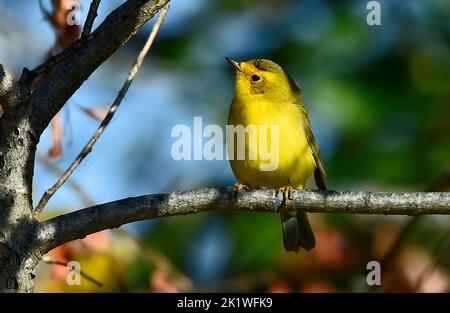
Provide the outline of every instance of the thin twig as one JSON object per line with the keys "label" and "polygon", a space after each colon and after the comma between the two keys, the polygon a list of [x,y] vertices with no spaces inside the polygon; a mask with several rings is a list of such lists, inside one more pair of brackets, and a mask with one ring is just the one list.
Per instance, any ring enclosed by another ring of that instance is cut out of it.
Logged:
{"label": "thin twig", "polygon": [[59,53],[53,56],[42,64],[31,70],[25,67],[20,78],[20,82],[27,85],[31,85],[35,79],[41,75],[66,59],[73,53],[73,47],[71,46]]}
{"label": "thin twig", "polygon": [[155,270],[167,273],[173,278],[177,287],[184,292],[191,291],[193,290],[193,285],[190,279],[185,275],[171,262],[167,256],[157,249],[149,245],[149,244],[133,235],[124,229],[122,228],[111,230],[118,235],[123,236],[131,240],[139,246],[139,250],[143,259],[145,260],[155,268]]}
{"label": "thin twig", "polygon": [[53,195],[65,182],[81,163],[87,155],[91,152],[94,145],[100,137],[114,116],[130,86],[140,69],[144,60],[156,37],[167,13],[169,8],[168,4],[161,10],[160,15],[153,28],[144,46],[140,52],[133,67],[130,71],[128,76],[117,96],[112,105],[111,105],[105,118],[101,123],[94,134],[74,161],[54,185],[44,193],[35,210],[35,216],[38,216],[42,212],[49,200]]}
{"label": "thin twig", "polygon": [[[35,79],[44,73],[50,71],[54,67],[66,59],[73,54],[74,49],[76,46],[80,46],[80,42],[76,41],[74,44],[68,47],[59,53],[52,56],[43,63],[32,70],[25,67],[20,78],[20,82],[26,85],[31,86],[31,85]],[[39,0],[39,4],[41,11],[44,16],[45,20],[51,21],[52,14],[45,8],[41,0]]]}
{"label": "thin twig", "polygon": [[30,98],[31,111],[30,115],[32,131],[37,139],[48,126],[51,120],[63,107],[74,93],[90,77],[93,72],[142,28],[144,24],[154,17],[171,0],[127,0],[108,15],[98,27],[88,37],[75,41],[70,48],[73,52],[69,57],[47,72],[46,78],[40,81],[39,85],[34,88]]}
{"label": "thin twig", "polygon": [[399,251],[400,251],[408,236],[413,230],[417,225],[420,220],[421,216],[413,217],[406,223],[397,237],[395,242],[390,248],[383,258],[380,263],[382,269],[388,269],[397,256]]}
{"label": "thin twig", "polygon": [[448,188],[450,187],[450,167],[449,165],[446,169],[436,180],[429,188],[427,191],[444,191]]}
{"label": "thin twig", "polygon": [[37,1],[39,2],[39,6],[42,13],[47,17],[49,17],[51,14],[50,13],[45,7],[42,1],[42,0]]}
{"label": "thin twig", "polygon": [[[103,27],[102,29],[91,34],[87,34],[76,41],[70,46],[66,48],[62,51],[60,53],[56,54],[37,67],[31,70],[25,67],[23,71],[19,81],[25,85],[30,86],[36,78],[44,73],[48,72],[56,66],[64,61],[74,54],[74,52],[81,48],[91,41],[97,39],[96,35],[100,35],[103,33],[107,33],[111,30],[107,27]],[[44,15],[48,16],[50,13],[41,5],[41,9]],[[118,24],[120,20],[116,21],[110,23],[112,24]],[[160,3],[157,3],[154,8],[159,8]],[[124,14],[128,14],[130,12],[123,12]],[[110,17],[108,15],[107,19]]]}
{"label": "thin twig", "polygon": [[[408,238],[408,237],[418,226],[423,219],[421,216],[414,216],[405,223],[396,239],[388,251],[380,262],[381,268],[385,270],[389,270],[392,265],[395,261],[400,253]],[[450,167],[449,165],[440,176],[427,188],[426,192],[443,192],[450,184]],[[375,285],[371,288],[371,291],[379,291],[385,289],[390,284],[383,284],[383,286],[379,286]]]}
{"label": "thin twig", "polygon": [[92,28],[94,21],[97,16],[97,11],[101,0],[92,0],[86,20],[83,29],[81,37],[83,38],[91,34]]}
{"label": "thin twig", "polygon": [[[82,186],[72,179],[69,179],[67,183],[79,197],[84,206],[90,206],[94,205],[94,201],[91,197],[84,189]],[[57,177],[62,175],[63,173],[62,169],[59,168],[55,163],[51,161],[46,157],[40,154],[36,154],[36,159],[41,163],[51,172],[57,176]]]}
{"label": "thin twig", "polygon": [[441,259],[447,245],[445,244],[449,241],[450,229],[448,229],[438,240],[432,252],[433,257],[429,265],[425,267],[419,275],[414,285],[413,290],[418,291],[420,287],[433,273],[436,269],[438,263]]}
{"label": "thin twig", "polygon": [[[41,260],[45,263],[51,265],[59,265],[68,268],[68,262],[65,262],[51,259],[50,257],[45,257]],[[91,282],[99,287],[102,287],[103,285],[103,284],[94,278],[80,270],[79,272],[80,276],[84,277],[87,280]]]}

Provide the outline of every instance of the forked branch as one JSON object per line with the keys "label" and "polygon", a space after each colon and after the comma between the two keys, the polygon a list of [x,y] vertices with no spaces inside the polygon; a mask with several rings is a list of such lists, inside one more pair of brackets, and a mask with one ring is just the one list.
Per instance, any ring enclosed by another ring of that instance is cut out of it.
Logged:
{"label": "forked branch", "polygon": [[153,28],[144,46],[140,52],[133,67],[130,71],[128,76],[114,101],[110,107],[105,117],[94,134],[93,135],[77,157],[53,186],[44,193],[35,210],[35,216],[37,216],[41,213],[52,196],[67,180],[91,151],[93,147],[111,121],[120,105],[134,79],[138,73],[142,65],[144,60],[152,45],[169,9],[168,3],[161,11],[160,15]]}

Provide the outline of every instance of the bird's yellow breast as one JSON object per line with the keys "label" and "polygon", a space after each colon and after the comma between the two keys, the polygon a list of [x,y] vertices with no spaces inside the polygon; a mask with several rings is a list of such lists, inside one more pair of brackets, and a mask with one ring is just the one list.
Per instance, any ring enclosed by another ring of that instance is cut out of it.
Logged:
{"label": "bird's yellow breast", "polygon": [[[315,161],[307,140],[302,122],[304,118],[298,105],[294,103],[275,103],[271,101],[265,101],[263,97],[243,97],[235,96],[230,109],[228,120],[228,125],[241,125],[245,127],[254,124],[256,131],[256,138],[260,138],[263,126],[269,129],[273,126],[278,127],[278,136],[273,136],[274,132],[268,131],[267,142],[267,150],[274,146],[272,141],[276,139],[278,148],[278,163],[276,168],[271,171],[261,170],[261,165],[268,162],[261,159],[261,144],[266,143],[258,140],[257,160],[249,160],[250,151],[256,146],[249,144],[249,136],[246,136],[245,145],[247,151],[245,160],[238,160],[230,156],[230,163],[234,174],[239,181],[252,187],[263,186],[274,188],[282,187],[289,184],[298,189],[303,188],[307,179],[314,173]],[[235,152],[237,148],[236,140],[233,144]],[[228,139],[226,144],[231,145]]]}

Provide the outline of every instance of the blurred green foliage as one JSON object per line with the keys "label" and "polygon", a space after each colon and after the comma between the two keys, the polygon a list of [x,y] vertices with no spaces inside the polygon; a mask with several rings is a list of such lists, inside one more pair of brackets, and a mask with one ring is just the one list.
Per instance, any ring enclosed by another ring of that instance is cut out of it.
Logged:
{"label": "blurred green foliage", "polygon": [[[201,97],[208,97],[207,108],[195,101],[188,102],[194,112],[215,110],[225,118],[233,84],[232,74],[219,62],[225,54],[238,59],[269,58],[283,65],[301,84],[319,142],[325,158],[330,187],[334,189],[373,190],[426,190],[450,163],[450,94],[449,5],[439,1],[382,1],[382,25],[369,27],[366,23],[365,1],[286,1],[214,1],[180,32],[160,41],[155,53],[160,60],[178,69],[183,67],[187,77],[197,77],[186,88],[201,91]],[[297,257],[286,256],[280,249],[280,237],[277,217],[252,214],[225,214],[226,225],[233,240],[232,250],[226,272],[234,277],[249,272],[261,275],[267,271],[279,271]],[[323,222],[316,222],[319,232],[334,228],[342,232],[341,247],[348,256],[359,254],[360,262],[344,276],[337,280],[335,288],[354,288],[351,277],[365,277],[365,261],[382,257],[388,246],[378,255],[372,250],[385,227],[400,230],[405,219],[370,217],[374,222],[368,226],[366,220],[358,217],[330,214],[318,217]],[[148,236],[148,242],[155,245],[162,240],[166,243],[158,246],[174,260],[184,259],[180,245],[193,238],[185,228],[205,228],[209,219],[198,216],[160,224]],[[442,235],[443,226],[435,227],[434,221],[426,220],[433,225],[418,229],[418,236],[408,244],[423,246],[430,254],[432,249],[428,246],[431,239]],[[204,77],[213,77],[213,84],[202,81]],[[303,251],[297,258],[309,258]],[[208,185],[222,184],[213,180]],[[330,274],[326,277],[332,281],[334,276]],[[210,94],[220,95],[214,98]]]}

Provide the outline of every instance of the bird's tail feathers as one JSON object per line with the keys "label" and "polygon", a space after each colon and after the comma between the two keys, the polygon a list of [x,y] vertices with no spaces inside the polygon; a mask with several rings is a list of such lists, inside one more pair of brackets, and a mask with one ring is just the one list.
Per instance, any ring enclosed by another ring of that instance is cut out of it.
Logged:
{"label": "bird's tail feathers", "polygon": [[302,211],[299,211],[292,213],[282,210],[281,215],[282,226],[283,236],[283,244],[286,251],[298,252],[302,247],[309,251],[315,247],[315,237],[307,217],[306,212]]}

